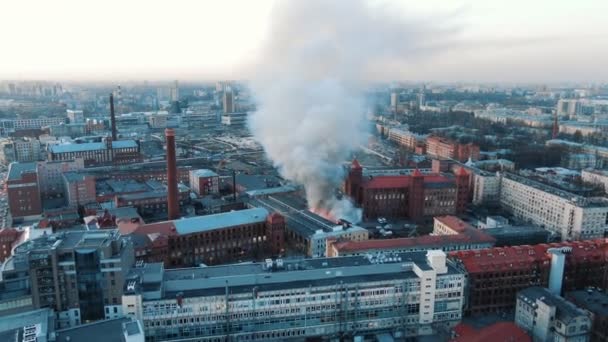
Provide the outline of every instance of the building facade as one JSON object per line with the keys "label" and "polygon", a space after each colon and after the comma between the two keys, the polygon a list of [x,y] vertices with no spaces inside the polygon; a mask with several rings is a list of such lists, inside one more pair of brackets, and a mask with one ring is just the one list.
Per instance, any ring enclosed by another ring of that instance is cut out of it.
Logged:
{"label": "building facade", "polygon": [[[122,234],[136,234],[143,235],[158,234],[167,238],[167,244],[162,246],[162,250],[154,249],[149,253],[164,256],[164,263],[167,268],[194,266],[202,264],[213,265],[231,262],[258,260],[268,257],[281,255],[285,250],[284,242],[285,222],[284,218],[276,213],[271,214],[266,209],[255,208],[224,213],[186,218],[171,221],[133,226],[129,231],[121,229]],[[150,261],[143,257],[141,260]]]}
{"label": "building facade", "polygon": [[199,169],[197,170],[191,170],[189,173],[190,187],[194,193],[195,193],[199,196],[203,196],[215,194],[219,194],[219,175],[212,171],[207,169]]}
{"label": "building facade", "polygon": [[126,314],[143,322],[146,337],[150,341],[186,340],[215,341],[230,339],[242,341],[275,341],[332,338],[354,338],[361,335],[384,333],[400,337],[412,337],[431,334],[441,327],[450,328],[461,319],[464,276],[447,261],[443,252],[433,251],[425,253],[413,253],[396,256],[394,261],[381,263],[375,258],[351,257],[323,259],[271,260],[261,264],[231,265],[210,268],[163,270],[152,266],[133,269],[123,297],[123,307]]}
{"label": "building facade", "polygon": [[133,265],[134,261],[132,245],[115,230],[94,231],[96,232],[74,231],[40,237],[26,242],[16,247],[12,258],[8,260],[3,269],[3,278],[19,271],[27,278],[34,308],[54,308],[57,315],[57,325],[62,328],[103,319],[120,317],[122,313],[121,299],[125,276]]}
{"label": "building facade", "polygon": [[543,341],[584,342],[588,342],[591,329],[591,321],[589,315],[583,310],[560,296],[554,294],[547,289],[542,287],[529,287],[518,292],[517,297],[515,316],[515,323],[533,336],[534,340]]}
{"label": "building facade", "polygon": [[17,220],[32,217],[36,217],[42,213],[42,207],[39,184],[38,183],[38,174],[36,168],[36,163],[19,163],[15,162],[10,164],[7,176],[6,185],[9,208],[13,220]]}
{"label": "building facade", "polygon": [[142,161],[142,157],[140,153],[140,147],[138,142],[133,140],[127,140],[111,141],[111,139],[106,139],[105,142],[95,143],[70,144],[50,146],[48,160],[54,161],[61,160],[72,160],[78,158],[83,158],[86,167],[104,165],[125,164],[137,163]]}
{"label": "building facade", "polygon": [[603,170],[587,169],[581,170],[581,177],[584,182],[596,185],[602,187],[608,195],[608,172]]}
{"label": "building facade", "polygon": [[37,163],[37,170],[39,177],[39,183],[41,195],[44,196],[54,197],[60,195],[65,195],[65,190],[63,176],[64,172],[76,171],[84,169],[84,160],[80,158],[79,159],[66,161],[46,161]]}
{"label": "building facade", "polygon": [[397,175],[364,175],[362,166],[355,160],[352,164],[344,184],[344,193],[354,200],[355,204],[363,209],[363,218],[372,219],[379,217],[396,218],[407,218],[418,221],[430,217],[444,215],[453,215],[464,211],[469,199],[469,174],[462,168],[458,168],[455,175],[440,173],[423,173],[419,170],[403,170]]}
{"label": "building facade", "polygon": [[607,266],[606,266],[608,242],[604,239],[582,241],[507,247],[496,247],[482,250],[451,252],[450,257],[466,272],[468,280],[466,292],[466,313],[477,314],[512,310],[516,300],[516,295],[518,291],[531,286],[548,286],[551,263],[551,253],[547,252],[551,248],[571,247],[571,253],[565,257],[565,264],[563,285],[564,291],[569,291],[594,286],[604,288],[607,283],[606,276]]}
{"label": "building facade", "polygon": [[503,173],[501,179],[500,203],[502,207],[509,211],[516,217],[558,234],[564,240],[590,239],[603,237],[608,227],[608,202],[604,199],[585,198],[524,177],[508,173]]}
{"label": "building facade", "polygon": [[444,158],[456,160],[460,162],[465,162],[470,159],[473,160],[478,160],[480,155],[480,149],[476,144],[470,143],[465,144],[446,138],[432,135],[426,138],[426,152],[431,156],[437,158]]}

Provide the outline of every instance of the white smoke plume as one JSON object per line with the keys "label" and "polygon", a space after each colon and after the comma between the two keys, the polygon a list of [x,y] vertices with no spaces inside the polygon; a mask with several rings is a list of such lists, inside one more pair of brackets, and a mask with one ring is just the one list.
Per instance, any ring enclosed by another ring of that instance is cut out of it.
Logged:
{"label": "white smoke plume", "polygon": [[300,1],[278,1],[277,7],[273,10],[271,29],[260,54],[250,86],[257,101],[258,110],[249,117],[249,126],[254,136],[263,146],[267,154],[285,178],[305,186],[308,203],[310,208],[330,213],[334,218],[343,218],[353,222],[361,221],[361,212],[347,199],[338,200],[334,192],[344,179],[342,164],[358,146],[366,141],[367,137],[363,91],[368,81],[388,77],[392,80],[402,76],[408,62],[438,48],[436,37],[443,34],[442,30],[431,29],[420,20],[405,19],[390,7],[373,5],[361,0],[304,0]]}

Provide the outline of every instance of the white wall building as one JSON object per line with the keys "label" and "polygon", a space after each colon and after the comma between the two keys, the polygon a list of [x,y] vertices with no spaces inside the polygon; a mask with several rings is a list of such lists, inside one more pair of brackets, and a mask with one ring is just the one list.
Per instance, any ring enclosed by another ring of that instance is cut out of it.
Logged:
{"label": "white wall building", "polygon": [[269,260],[265,263],[228,265],[190,269],[164,270],[152,264],[133,269],[127,280],[127,289],[122,299],[123,312],[143,322],[146,337],[150,342],[171,339],[205,341],[224,340],[226,336],[238,341],[270,341],[301,340],[317,337],[338,339],[343,334],[360,335],[386,333],[398,338],[432,334],[439,329],[448,329],[459,322],[462,314],[464,274],[450,262],[442,250],[390,255],[390,259],[361,256],[318,259]]}
{"label": "white wall building", "polygon": [[589,169],[581,170],[581,177],[584,182],[594,184],[603,187],[604,191],[608,194],[608,171],[604,170]]}
{"label": "white wall building", "polygon": [[515,323],[520,327],[532,335],[535,341],[576,342],[588,342],[591,328],[591,320],[587,313],[570,302],[559,296],[553,294],[547,289],[539,287],[530,287],[519,292],[517,296]]}
{"label": "white wall building", "polygon": [[563,240],[571,240],[601,238],[608,227],[608,203],[606,199],[598,198],[585,198],[523,177],[508,173],[504,173],[501,177],[500,204],[518,218],[539,226],[560,235]]}

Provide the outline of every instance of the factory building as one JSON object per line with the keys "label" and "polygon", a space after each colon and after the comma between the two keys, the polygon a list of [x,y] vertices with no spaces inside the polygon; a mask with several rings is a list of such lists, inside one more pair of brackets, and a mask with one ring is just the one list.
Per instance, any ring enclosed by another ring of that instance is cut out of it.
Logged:
{"label": "factory building", "polygon": [[368,240],[369,236],[368,230],[361,227],[355,226],[349,223],[339,224],[322,217],[308,210],[305,201],[296,196],[285,194],[273,194],[249,199],[248,204],[250,207],[261,208],[265,208],[270,211],[274,211],[279,213],[285,217],[286,227],[286,242],[292,250],[298,251],[304,253],[309,257],[317,258],[327,256],[328,247],[331,243],[343,241],[364,241]]}
{"label": "factory building", "polygon": [[189,174],[190,187],[197,195],[202,196],[210,195],[219,193],[219,178],[218,174],[210,170],[206,169],[200,169],[196,170],[191,170]]}
{"label": "factory building", "polygon": [[49,153],[48,160],[56,161],[57,160],[72,160],[78,158],[83,158],[85,167],[105,165],[126,164],[134,163],[142,161],[139,143],[133,140],[124,140],[114,141],[107,139],[103,142],[95,142],[76,144],[72,144],[54,145],[49,147]]}
{"label": "factory building", "polygon": [[372,170],[365,173],[358,161],[354,160],[350,168],[344,187],[345,192],[357,205],[363,209],[363,218],[372,219],[379,217],[398,218],[407,218],[418,221],[435,216],[452,215],[464,212],[469,199],[469,173],[462,168],[458,168],[454,175],[436,172],[427,172],[423,173],[417,169],[400,170],[398,174],[374,174]]}
{"label": "factory building", "polygon": [[167,268],[194,266],[202,264],[213,265],[232,262],[255,260],[281,255],[285,251],[284,240],[285,221],[283,217],[276,213],[271,213],[262,207],[217,214],[184,218],[156,223],[144,224],[137,222],[119,225],[122,234],[153,235],[163,238],[145,247],[141,260],[152,261],[146,257],[151,256],[154,261],[162,260]]}
{"label": "factory building", "polygon": [[187,340],[208,341],[236,340],[243,341],[281,341],[288,340],[357,338],[365,335],[384,334],[398,338],[429,335],[441,329],[449,329],[460,321],[463,299],[464,276],[440,250],[395,255],[346,257],[323,259],[268,260],[264,263],[227,265],[214,267],[164,270],[160,264],[147,264],[133,269],[126,284],[122,302],[125,314],[142,321],[147,341]]}

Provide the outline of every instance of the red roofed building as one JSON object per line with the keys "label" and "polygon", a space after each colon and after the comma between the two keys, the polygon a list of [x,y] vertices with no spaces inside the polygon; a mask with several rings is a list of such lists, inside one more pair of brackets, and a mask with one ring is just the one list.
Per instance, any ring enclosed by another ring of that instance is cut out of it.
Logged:
{"label": "red roofed building", "polygon": [[581,241],[507,247],[496,247],[482,250],[451,252],[450,257],[456,260],[467,273],[469,279],[466,297],[466,312],[474,314],[507,310],[512,310],[516,302],[516,295],[518,291],[531,286],[547,286],[551,264],[551,255],[546,251],[550,248],[563,247],[572,247],[572,252],[566,256],[566,263],[564,272],[563,291],[580,289],[590,286],[605,288],[607,282],[608,240],[602,239]]}
{"label": "red roofed building", "polygon": [[411,238],[382,239],[376,240],[328,242],[327,247],[327,256],[331,257],[361,255],[368,253],[381,252],[403,252],[420,251],[438,249],[445,251],[470,250],[489,248],[494,246],[495,239],[482,231],[475,229],[471,229],[455,235],[447,235],[435,236],[429,235]]}
{"label": "red roofed building", "polygon": [[407,218],[418,221],[426,217],[431,217],[441,215],[452,215],[463,212],[468,201],[469,185],[469,176],[464,170],[455,175],[438,173],[424,174],[417,169],[411,171],[407,174],[387,175],[363,175],[363,169],[356,159],[354,160],[345,181],[344,188],[346,194],[353,199],[356,204],[363,209],[363,218],[370,219],[379,217],[398,218]]}
{"label": "red roofed building", "polygon": [[434,135],[432,135],[426,138],[426,152],[433,157],[453,159],[461,162],[465,162],[470,158],[473,160],[479,160],[480,153],[480,149],[478,145],[471,143],[463,144],[451,139],[446,138]]}
{"label": "red roofed building", "polygon": [[452,332],[453,337],[449,342],[484,342],[488,341],[499,342],[532,342],[531,337],[522,329],[512,322],[499,322],[492,325],[480,329],[476,329],[466,324],[461,323],[454,327]]}

